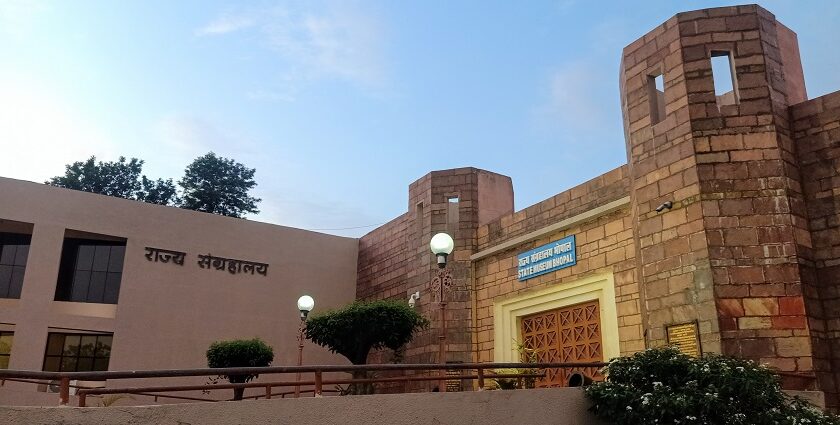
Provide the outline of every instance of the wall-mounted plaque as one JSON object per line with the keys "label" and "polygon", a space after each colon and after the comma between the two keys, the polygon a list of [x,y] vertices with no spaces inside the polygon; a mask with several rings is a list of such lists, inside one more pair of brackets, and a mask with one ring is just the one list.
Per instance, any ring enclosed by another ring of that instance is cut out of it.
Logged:
{"label": "wall-mounted plaque", "polygon": [[576,254],[575,235],[571,235],[562,239],[519,254],[518,257],[518,269],[517,273],[519,281],[524,281],[544,274],[575,265],[576,263]]}
{"label": "wall-mounted plaque", "polygon": [[698,327],[696,322],[692,322],[681,324],[666,326],[668,344],[676,347],[682,353],[696,357],[699,357],[702,353],[700,345]]}

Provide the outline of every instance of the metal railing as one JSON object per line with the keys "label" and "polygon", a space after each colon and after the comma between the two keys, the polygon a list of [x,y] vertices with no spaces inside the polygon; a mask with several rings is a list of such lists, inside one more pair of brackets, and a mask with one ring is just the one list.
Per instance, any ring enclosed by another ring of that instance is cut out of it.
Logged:
{"label": "metal railing", "polygon": [[[79,407],[85,407],[88,395],[129,394],[199,401],[222,401],[212,399],[162,394],[177,392],[243,388],[265,388],[265,394],[243,398],[271,398],[277,395],[285,397],[286,393],[273,393],[273,389],[279,387],[314,386],[312,390],[303,391],[319,398],[325,391],[323,385],[361,384],[424,381],[476,380],[478,391],[486,389],[486,380],[498,378],[509,379],[543,378],[547,369],[557,369],[580,370],[591,367],[604,367],[606,362],[587,363],[480,363],[336,365],[220,368],[90,372],[53,372],[14,370],[0,370],[0,380],[55,385],[54,380],[59,382],[59,405],[68,405],[70,397],[70,387],[76,388]],[[299,373],[313,374],[315,379],[195,385],[162,385],[129,387],[93,388],[71,385],[71,380],[94,381],[183,377],[215,377],[220,376],[294,374]],[[430,376],[409,375],[390,377],[354,378],[346,379],[324,378],[324,373],[382,372],[386,371],[439,372]],[[513,369],[527,371],[513,374],[495,374],[493,369]],[[447,375],[445,371],[460,371],[459,375]],[[538,373],[528,372],[534,369],[544,370]],[[464,371],[476,371],[465,375]],[[35,380],[50,380],[45,382]]]}

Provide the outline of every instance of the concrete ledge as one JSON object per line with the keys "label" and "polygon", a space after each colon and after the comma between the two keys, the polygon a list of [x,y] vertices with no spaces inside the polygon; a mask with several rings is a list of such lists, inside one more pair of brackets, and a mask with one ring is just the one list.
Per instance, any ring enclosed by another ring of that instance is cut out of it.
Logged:
{"label": "concrete ledge", "polygon": [[449,393],[423,393],[268,400],[122,407],[118,406],[94,408],[50,407],[0,407],[0,424],[47,424],[80,425],[129,424],[133,425],[227,424],[367,425],[440,424],[528,424],[601,425],[587,409],[589,405],[580,389],[574,388]]}

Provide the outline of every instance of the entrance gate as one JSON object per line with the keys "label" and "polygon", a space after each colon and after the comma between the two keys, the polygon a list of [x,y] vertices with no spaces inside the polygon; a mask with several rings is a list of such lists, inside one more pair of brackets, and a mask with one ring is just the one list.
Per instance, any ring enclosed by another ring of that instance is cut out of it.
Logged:
{"label": "entrance gate", "polygon": [[[525,350],[534,353],[536,362],[567,362],[574,363],[599,362],[603,361],[602,342],[599,301],[592,301],[526,316],[521,319],[521,333]],[[573,371],[566,369],[552,369],[546,371],[546,377],[536,382],[536,387],[560,387],[567,386],[568,376]],[[589,367],[578,370],[596,381],[601,379],[597,368]]]}

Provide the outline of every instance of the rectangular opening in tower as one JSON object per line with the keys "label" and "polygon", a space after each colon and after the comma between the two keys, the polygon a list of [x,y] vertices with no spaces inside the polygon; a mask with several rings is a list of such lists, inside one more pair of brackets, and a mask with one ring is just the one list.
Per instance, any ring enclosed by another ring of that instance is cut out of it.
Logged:
{"label": "rectangular opening in tower", "polygon": [[457,230],[458,230],[459,226],[460,217],[459,216],[460,198],[456,195],[447,196],[447,231],[450,235],[454,235]]}
{"label": "rectangular opening in tower", "polygon": [[725,51],[712,51],[711,56],[712,74],[717,106],[719,107],[729,105],[736,105],[739,100],[736,74],[731,52]]}
{"label": "rectangular opening in tower", "polygon": [[650,106],[650,117],[651,125],[661,122],[665,118],[664,75],[660,73],[661,74],[648,76],[648,95]]}
{"label": "rectangular opening in tower", "polygon": [[414,227],[415,239],[422,245],[424,242],[423,235],[424,213],[424,206],[422,201],[416,204],[415,211],[415,218]]}

